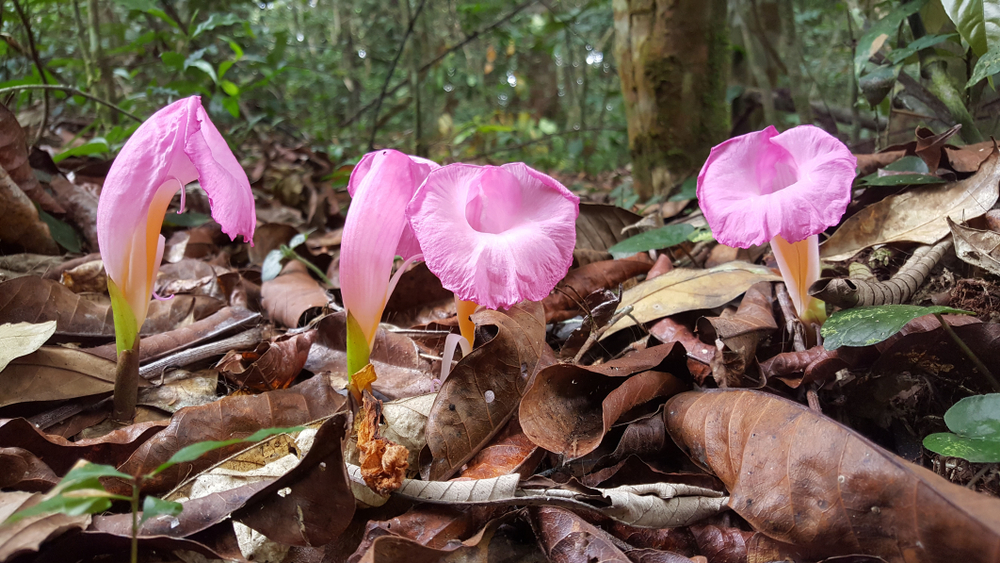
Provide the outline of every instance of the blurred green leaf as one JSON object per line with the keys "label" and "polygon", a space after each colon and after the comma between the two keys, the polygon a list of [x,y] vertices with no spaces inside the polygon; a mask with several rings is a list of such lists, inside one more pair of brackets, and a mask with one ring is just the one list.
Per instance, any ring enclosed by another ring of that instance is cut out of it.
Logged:
{"label": "blurred green leaf", "polygon": [[183,506],[181,503],[163,500],[153,496],[147,496],[144,500],[142,507],[142,516],[139,523],[140,527],[146,521],[161,515],[177,516],[182,512]]}
{"label": "blurred green leaf", "polygon": [[68,157],[79,156],[88,156],[96,154],[109,152],[110,148],[106,139],[102,137],[95,137],[81,145],[68,149],[57,154],[53,157],[53,161],[57,164]]}
{"label": "blurred green leaf", "polygon": [[73,227],[63,221],[52,216],[40,208],[38,208],[39,218],[48,226],[53,239],[63,248],[72,253],[79,253],[81,250],[81,241],[79,236]]}
{"label": "blurred green leaf", "polygon": [[608,252],[616,259],[623,258],[637,253],[651,250],[668,248],[686,241],[689,235],[694,232],[694,228],[691,224],[682,223],[673,225],[669,225],[645,232],[622,241],[609,248]]}

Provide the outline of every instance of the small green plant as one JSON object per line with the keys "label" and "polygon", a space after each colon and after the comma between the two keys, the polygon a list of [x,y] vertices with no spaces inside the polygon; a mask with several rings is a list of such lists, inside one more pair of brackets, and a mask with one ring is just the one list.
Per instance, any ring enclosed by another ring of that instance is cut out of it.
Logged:
{"label": "small green plant", "polygon": [[[104,512],[110,508],[113,500],[130,502],[132,517],[131,561],[135,563],[138,559],[138,530],[145,521],[161,515],[179,516],[183,508],[181,504],[149,496],[143,500],[140,519],[140,491],[143,483],[175,465],[196,460],[208,452],[235,444],[257,442],[273,435],[301,431],[303,427],[261,429],[247,438],[218,441],[208,441],[196,443],[181,449],[158,467],[146,474],[135,477],[119,471],[114,466],[97,464],[80,460],[45,497],[40,503],[11,515],[2,525],[7,525],[28,517],[46,513],[63,513],[71,516]],[[118,478],[132,484],[132,496],[119,495],[107,491],[101,482],[100,478]]]}
{"label": "small green plant", "polygon": [[297,260],[302,263],[315,274],[329,287],[334,285],[329,279],[320,269],[297,253],[295,249],[306,241],[309,233],[299,233],[292,238],[287,245],[283,244],[277,249],[270,251],[266,257],[262,265],[262,281],[268,281],[277,277],[280,273],[284,264],[289,260]]}
{"label": "small green plant", "polygon": [[974,463],[1000,463],[1000,394],[994,393],[963,398],[954,405],[945,413],[944,420],[951,432],[931,434],[924,438],[923,445],[929,450],[944,456],[961,458]]}

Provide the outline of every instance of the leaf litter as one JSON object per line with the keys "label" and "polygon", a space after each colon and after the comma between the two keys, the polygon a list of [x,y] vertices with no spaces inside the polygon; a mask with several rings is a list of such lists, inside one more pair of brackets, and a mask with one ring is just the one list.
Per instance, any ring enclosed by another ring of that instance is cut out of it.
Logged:
{"label": "leaf litter", "polygon": [[[862,175],[875,174],[904,156],[918,157],[941,184],[905,187],[886,198],[878,186],[857,186],[857,207],[821,249],[830,260],[872,261],[881,251],[900,258],[876,272],[889,278],[918,246],[953,240],[903,300],[906,314],[850,309],[834,314],[814,346],[795,349],[794,326],[781,305],[777,271],[767,249],[728,249],[702,237],[644,237],[668,246],[614,260],[608,249],[665,221],[602,203],[584,203],[578,224],[574,267],[544,303],[522,303],[505,312],[480,311],[474,351],[438,381],[445,336],[457,329],[451,296],[423,265],[407,271],[388,305],[373,348],[374,392],[382,407],[368,412],[367,428],[401,449],[368,457],[369,466],[387,479],[378,496],[368,489],[345,385],[345,324],[337,279],[342,217],[332,215],[295,250],[330,282],[298,260],[284,261],[276,278],[261,277],[268,254],[317,225],[315,205],[290,197],[264,167],[265,193],[286,199],[261,206],[255,248],[231,246],[215,226],[171,226],[157,289],[174,299],[152,304],[140,353],[144,379],[140,400],[157,419],[115,429],[106,423],[114,379],[113,323],[98,256],[6,255],[0,263],[0,340],[6,343],[0,397],[1,517],[39,500],[81,458],[135,475],[150,471],[188,445],[248,436],[263,428],[306,425],[309,429],[250,446],[235,444],[175,466],[143,484],[143,493],[183,501],[184,511],[145,520],[138,535],[141,549],[195,551],[209,557],[291,557],[360,561],[422,561],[521,557],[525,560],[715,561],[808,560],[863,553],[890,561],[934,561],[958,552],[968,561],[993,560],[1000,541],[1000,473],[992,463],[956,465],[911,444],[945,429],[944,410],[964,396],[992,391],[979,366],[998,366],[995,288],[998,234],[984,214],[996,203],[998,154],[991,143],[966,147],[947,144],[949,135],[920,130],[910,144],[858,159]],[[95,516],[47,515],[0,527],[0,555],[91,558],[127,551],[132,517],[126,506]],[[86,250],[94,251],[92,194],[74,178],[43,177],[37,203],[75,227]],[[322,154],[281,147],[286,152],[327,171],[335,168]],[[914,495],[934,513],[921,524],[904,500]],[[698,234],[699,216],[677,217],[674,230]],[[829,261],[826,275],[851,280],[849,265]],[[108,491],[127,492],[124,482],[105,480]],[[961,310],[980,312],[980,318],[947,314]],[[857,508],[854,521],[837,506]],[[45,201],[46,188],[60,197]]]}

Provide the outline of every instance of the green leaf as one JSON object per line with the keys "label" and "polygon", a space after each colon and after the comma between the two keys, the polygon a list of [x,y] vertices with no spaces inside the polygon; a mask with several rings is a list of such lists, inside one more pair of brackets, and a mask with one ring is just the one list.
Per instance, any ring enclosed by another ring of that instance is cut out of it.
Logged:
{"label": "green leaf", "polygon": [[682,223],[670,225],[651,230],[629,238],[614,245],[607,250],[617,259],[625,257],[640,252],[656,249],[668,248],[686,241],[688,236],[694,232],[694,228],[691,224]]}
{"label": "green leaf", "polygon": [[843,346],[861,347],[873,345],[883,341],[898,332],[907,323],[916,318],[930,314],[975,314],[969,311],[940,306],[925,307],[910,305],[885,305],[873,307],[859,307],[840,311],[831,316],[822,327],[821,333],[824,339],[823,347],[830,351]]}
{"label": "green leaf", "polygon": [[192,67],[201,70],[209,76],[214,82],[218,83],[218,78],[214,69],[210,63],[202,59],[193,59],[190,57],[184,62],[184,69],[190,68]]}
{"label": "green leaf", "polygon": [[262,282],[270,281],[275,278],[280,274],[282,268],[283,252],[279,249],[274,249],[267,254],[263,262],[261,274]]}
{"label": "green leaf", "polygon": [[1000,46],[993,46],[985,54],[980,57],[975,66],[972,74],[965,88],[970,88],[985,78],[992,76],[1000,72]]}
{"label": "green leaf", "polygon": [[923,49],[931,47],[955,37],[955,34],[947,34],[945,35],[927,35],[911,42],[905,47],[894,50],[888,54],[887,59],[894,64],[899,63]]}
{"label": "green leaf", "polygon": [[296,432],[303,430],[302,426],[285,428],[274,428],[262,429],[245,438],[220,441],[207,441],[195,443],[181,449],[171,456],[168,460],[145,476],[152,477],[177,464],[194,461],[206,453],[235,444],[257,442],[273,435]]}
{"label": "green leaf", "polygon": [[74,496],[58,495],[25,509],[12,514],[3,524],[10,524],[27,517],[48,513],[61,513],[73,516],[98,513],[108,510],[112,503],[103,489],[90,489],[96,494],[92,495],[78,495]]}
{"label": "green leaf", "polygon": [[901,65],[887,65],[885,66],[878,66],[875,70],[862,75],[859,81],[859,86],[865,99],[873,107],[878,106],[892,90],[896,82]]}
{"label": "green leaf", "polygon": [[226,97],[221,100],[222,105],[233,118],[239,118],[240,112],[238,101],[237,97]]}
{"label": "green leaf", "polygon": [[79,146],[68,149],[54,156],[53,161],[57,164],[68,157],[77,156],[87,156],[95,154],[110,152],[110,148],[105,138],[101,137],[94,137],[87,142]]}
{"label": "green leaf", "polygon": [[173,51],[169,51],[161,54],[160,56],[161,60],[166,66],[179,71],[184,69],[185,57],[179,53]]}
{"label": "green leaf", "polygon": [[39,218],[48,226],[53,239],[61,246],[68,251],[72,253],[79,253],[81,250],[81,241],[79,236],[75,230],[67,223],[49,214],[40,208],[38,209]]}
{"label": "green leaf", "polygon": [[177,516],[183,511],[183,504],[170,501],[166,501],[153,496],[147,496],[144,500],[142,510],[142,516],[139,525],[148,520],[164,514],[172,516]]}
{"label": "green leaf", "polygon": [[947,411],[944,418],[949,430],[955,433],[940,433],[927,436],[924,440],[925,448],[945,456],[958,457],[977,463],[1000,463],[1000,394],[988,394],[963,398]]}
{"label": "green leaf", "polygon": [[169,25],[184,34],[184,31],[178,23],[161,9],[157,8],[144,10],[148,13],[160,19]]}
{"label": "green leaf", "polygon": [[860,78],[861,73],[871,56],[877,51],[887,38],[894,37],[901,23],[909,16],[921,9],[928,0],[914,0],[896,8],[891,12],[873,25],[858,41],[854,60],[856,76]]}
{"label": "green leaf", "polygon": [[943,8],[956,27],[958,31],[976,55],[981,56],[987,52],[989,48],[1000,44],[1000,7],[993,0],[940,0]]}
{"label": "green leaf", "polygon": [[232,25],[240,21],[239,17],[232,13],[222,16],[218,14],[213,14],[207,19],[198,25],[191,34],[191,39],[195,38],[207,31],[210,31],[218,27]]}
{"label": "green leaf", "polygon": [[181,214],[175,213],[167,213],[164,217],[163,225],[170,227],[192,228],[202,226],[211,220],[211,216],[201,213],[190,211]]}
{"label": "green leaf", "polygon": [[156,5],[154,0],[112,0],[117,4],[129,10],[137,10],[145,12],[155,9]]}
{"label": "green leaf", "polygon": [[106,511],[110,506],[113,499],[126,500],[129,498],[107,492],[99,481],[100,477],[117,477],[131,481],[133,477],[117,470],[112,466],[79,461],[79,464],[69,471],[51,491],[48,498],[34,506],[17,512],[9,517],[3,524],[8,524],[29,516],[53,512],[74,515],[89,514]]}
{"label": "green leaf", "polygon": [[674,195],[669,198],[669,201],[681,201],[693,199],[697,197],[697,177],[690,177],[682,183],[680,190]]}

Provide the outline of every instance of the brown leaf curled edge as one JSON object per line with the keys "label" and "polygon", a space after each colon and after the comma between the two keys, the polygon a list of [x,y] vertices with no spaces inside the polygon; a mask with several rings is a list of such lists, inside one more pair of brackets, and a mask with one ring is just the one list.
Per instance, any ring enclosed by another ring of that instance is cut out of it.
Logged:
{"label": "brown leaf curled edge", "polygon": [[664,414],[671,437],[695,462],[718,475],[732,494],[728,505],[762,533],[778,541],[796,545],[805,555],[819,558],[860,553],[878,556],[890,563],[986,563],[1000,560],[1000,500],[955,485],[921,467],[904,461],[851,430],[803,406],[766,393],[747,390],[716,390],[681,393],[669,400]]}
{"label": "brown leaf curled edge", "polygon": [[[401,487],[408,466],[409,453],[407,448],[382,437],[379,427],[382,409],[381,403],[366,390],[363,393],[362,407],[357,428],[357,445],[359,452],[362,477],[370,489],[384,497],[386,497]],[[374,370],[369,363],[364,370]]]}

